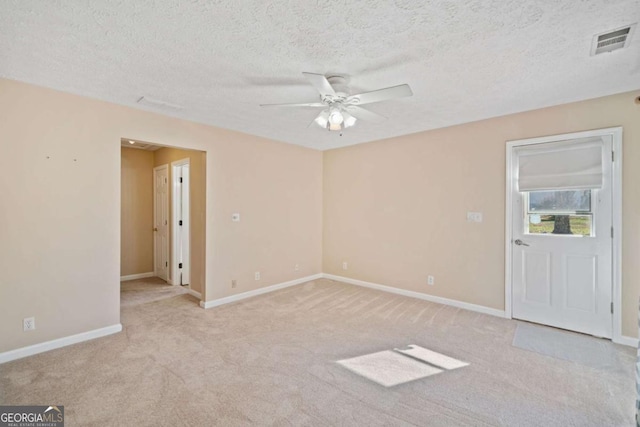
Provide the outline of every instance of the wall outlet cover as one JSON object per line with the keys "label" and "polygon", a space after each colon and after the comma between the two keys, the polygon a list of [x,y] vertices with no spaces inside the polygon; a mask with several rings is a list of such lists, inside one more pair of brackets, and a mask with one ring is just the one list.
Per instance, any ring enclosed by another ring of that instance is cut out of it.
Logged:
{"label": "wall outlet cover", "polygon": [[23,321],[23,331],[28,331],[35,330],[35,319],[34,317],[30,317],[28,318],[24,318]]}

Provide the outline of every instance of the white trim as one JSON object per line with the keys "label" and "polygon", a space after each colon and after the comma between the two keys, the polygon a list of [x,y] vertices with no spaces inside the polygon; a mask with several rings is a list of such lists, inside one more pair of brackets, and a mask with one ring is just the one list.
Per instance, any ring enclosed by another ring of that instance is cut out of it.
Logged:
{"label": "white trim", "polygon": [[26,357],[74,344],[113,334],[122,331],[122,325],[118,323],[114,325],[77,334],[20,348],[2,353],[0,353],[0,364]]}
{"label": "white trim", "polygon": [[[172,285],[180,285],[178,262],[178,250],[177,250],[179,235],[178,216],[177,212],[178,206],[176,195],[180,183],[177,179],[176,173],[176,168],[181,166],[188,165],[190,166],[190,158],[186,158],[171,162],[171,166],[170,170],[172,183],[171,190],[171,240],[171,274],[167,274]],[[191,240],[189,237],[189,243],[191,246]],[[189,203],[191,203],[191,199],[189,196]],[[189,169],[189,175],[191,172]]]}
{"label": "white trim", "polygon": [[621,311],[622,303],[622,219],[622,153],[623,127],[607,128],[541,137],[507,141],[506,148],[506,172],[505,235],[505,317],[512,318],[512,306],[511,301],[512,293],[511,270],[512,258],[511,254],[512,226],[512,193],[513,187],[512,170],[512,159],[513,149],[518,146],[546,143],[581,138],[610,135],[612,136],[612,145],[616,160],[612,164],[612,224],[614,228],[614,235],[612,243],[612,297],[614,305],[612,336],[612,341],[618,343],[628,342],[629,337],[621,336],[622,315]]}
{"label": "white trim", "polygon": [[152,270],[152,272],[133,274],[119,277],[121,282],[139,279],[154,277],[154,273]]}
{"label": "white trim", "polygon": [[613,342],[622,345],[638,348],[639,344],[639,340],[640,339],[631,337],[625,336],[621,336],[617,337],[614,337]]}
{"label": "white trim", "polygon": [[[614,237],[612,243],[612,270],[613,274],[612,281],[612,299],[614,304],[612,341],[618,343],[623,343],[627,337],[622,336],[622,239],[623,233],[622,206],[623,208],[622,196],[623,174],[622,176],[623,140],[623,127],[611,128],[613,143],[614,160],[612,163],[612,225],[614,229]],[[635,339],[633,346],[638,348],[638,340]]]}
{"label": "white trim", "polygon": [[322,273],[312,275],[277,284],[254,290],[245,292],[214,300],[208,301],[201,301],[200,306],[206,309],[216,307],[218,306],[235,302],[281,289],[293,286],[325,277]]}
{"label": "white trim", "polygon": [[322,277],[328,279],[378,290],[404,296],[428,301],[450,306],[503,318],[505,317],[505,312],[501,310],[479,305],[464,302],[431,295],[422,293],[364,281],[330,274],[323,274]]}
{"label": "white trim", "polygon": [[202,294],[198,292],[194,290],[193,291],[190,287],[188,288],[187,289],[187,293],[188,293],[193,296],[200,300],[202,299],[201,295]]}
{"label": "white trim", "polygon": [[512,200],[513,182],[512,175],[513,169],[512,154],[513,148],[512,143],[507,142],[506,149],[506,176],[505,187],[506,191],[505,206],[505,290],[505,299],[504,303],[505,311],[505,318],[512,319],[512,288],[511,284],[512,270],[512,213]]}

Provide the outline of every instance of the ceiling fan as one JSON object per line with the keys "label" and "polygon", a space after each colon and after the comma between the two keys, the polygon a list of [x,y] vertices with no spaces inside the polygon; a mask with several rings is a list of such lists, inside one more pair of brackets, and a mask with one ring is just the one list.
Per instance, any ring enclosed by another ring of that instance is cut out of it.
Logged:
{"label": "ceiling fan", "polygon": [[324,108],[309,126],[316,124],[330,131],[341,131],[354,125],[357,120],[372,121],[385,120],[383,116],[361,107],[363,105],[369,104],[402,97],[413,96],[410,86],[405,84],[367,92],[351,95],[348,87],[346,78],[341,76],[326,76],[319,74],[304,72],[303,74],[318,91],[320,95],[320,101],[308,103],[272,104],[261,104],[260,107],[301,107]]}

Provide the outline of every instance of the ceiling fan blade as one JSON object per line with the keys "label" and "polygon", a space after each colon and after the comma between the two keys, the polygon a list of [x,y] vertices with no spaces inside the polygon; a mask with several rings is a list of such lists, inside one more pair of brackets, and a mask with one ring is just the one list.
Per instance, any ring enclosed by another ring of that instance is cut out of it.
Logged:
{"label": "ceiling fan blade", "polygon": [[274,104],[260,104],[261,107],[326,107],[326,105],[322,103],[318,102],[314,102],[316,103],[296,103]]}
{"label": "ceiling fan blade", "polygon": [[303,74],[308,80],[318,91],[323,97],[329,95],[336,96],[335,91],[325,76],[321,74],[317,74],[313,73],[303,72]]}
{"label": "ceiling fan blade", "polygon": [[396,98],[412,96],[413,94],[409,85],[405,84],[391,87],[363,93],[350,96],[346,99],[345,103],[351,103],[355,105],[361,105],[383,101]]}
{"label": "ceiling fan blade", "polygon": [[348,106],[345,110],[357,119],[365,121],[377,121],[386,120],[386,117],[383,116],[358,106]]}

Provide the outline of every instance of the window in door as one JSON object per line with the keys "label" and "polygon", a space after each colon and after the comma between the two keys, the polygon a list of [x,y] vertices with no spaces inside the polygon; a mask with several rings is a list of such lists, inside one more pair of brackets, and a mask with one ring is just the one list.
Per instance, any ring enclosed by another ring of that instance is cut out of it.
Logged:
{"label": "window in door", "polygon": [[525,192],[525,214],[524,229],[525,234],[546,235],[562,235],[585,236],[593,237],[595,233],[594,226],[593,198],[595,190],[582,190],[533,191]]}

